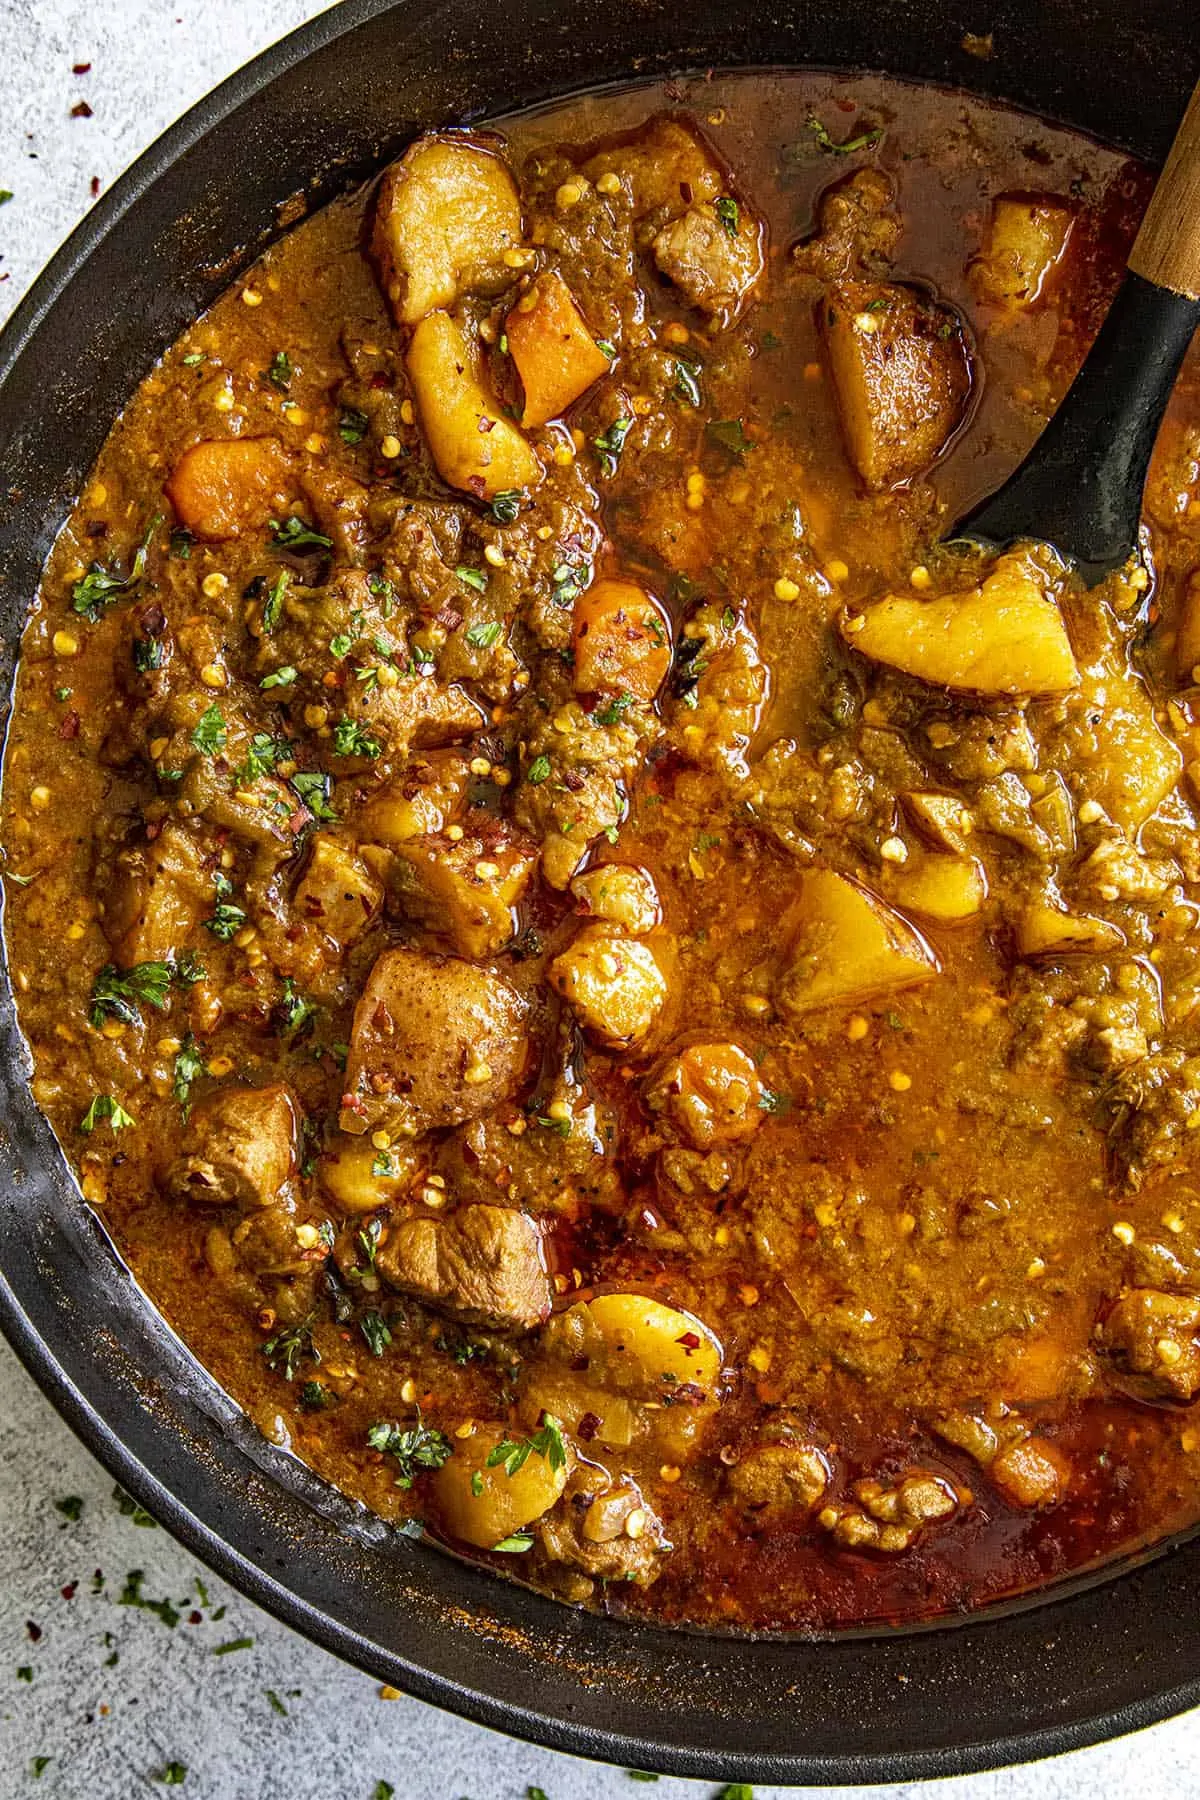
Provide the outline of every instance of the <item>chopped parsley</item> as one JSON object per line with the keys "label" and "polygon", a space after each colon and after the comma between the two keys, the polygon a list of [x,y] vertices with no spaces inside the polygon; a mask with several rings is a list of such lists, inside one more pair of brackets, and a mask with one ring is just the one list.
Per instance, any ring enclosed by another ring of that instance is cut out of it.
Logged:
{"label": "chopped parsley", "polygon": [[285,1380],[291,1383],[295,1379],[301,1359],[307,1357],[315,1364],[321,1364],[321,1355],[313,1339],[311,1327],[313,1314],[311,1314],[297,1324],[283,1328],[264,1343],[261,1348],[268,1367],[273,1371],[282,1373]]}
{"label": "chopped parsley", "polygon": [[164,1786],[179,1786],[183,1784],[187,1775],[187,1766],[178,1760],[171,1760],[165,1765],[163,1770],[153,1778]]}
{"label": "chopped parsley", "polygon": [[610,699],[603,708],[596,711],[593,715],[595,722],[602,726],[613,726],[619,724],[628,708],[634,704],[634,696],[627,692],[623,692]]}
{"label": "chopped parsley", "polygon": [[144,1002],[161,1011],[166,1011],[173,974],[172,964],[164,961],[150,961],[137,964],[122,973],[112,964],[106,964],[95,977],[90,1003],[89,1022],[98,1029],[106,1019],[113,1018],[131,1026],[140,1023],[139,1004]]}
{"label": "chopped parsley", "polygon": [[124,575],[97,562],[72,588],[72,611],[94,623],[98,622],[105,609],[130,593],[144,578],[150,541],[162,518],[155,514],[133,556],[128,573]]}
{"label": "chopped parsley", "polygon": [[145,638],[138,637],[133,639],[131,646],[131,654],[133,666],[136,672],[144,674],[152,672],[162,667],[164,656],[164,647],[161,640],[153,637]]}
{"label": "chopped parsley", "polygon": [[547,1461],[552,1471],[558,1471],[566,1466],[567,1455],[561,1424],[552,1414],[544,1411],[540,1428],[528,1437],[517,1442],[504,1437],[490,1452],[486,1461],[486,1468],[501,1467],[510,1478],[519,1472],[531,1455],[536,1453]]}
{"label": "chopped parsley", "polygon": [[291,777],[290,786],[316,819],[326,821],[335,821],[339,816],[330,804],[331,778],[328,774],[320,771],[302,771]]}
{"label": "chopped parsley", "polygon": [[199,752],[210,757],[217,755],[225,748],[228,734],[225,719],[218,704],[214,703],[208,707],[190,733],[190,741]]}
{"label": "chopped parsley", "polygon": [[704,429],[710,442],[734,459],[741,461],[746,452],[756,447],[754,441],[746,436],[740,419],[708,421]]}
{"label": "chopped parsley", "polygon": [[336,755],[350,757],[363,757],[373,760],[381,755],[382,747],[379,741],[356,721],[344,717],[335,725],[333,736],[333,747]]}
{"label": "chopped parsley", "polygon": [[758,1102],[759,1109],[767,1114],[778,1115],[785,1113],[790,1109],[793,1103],[791,1096],[763,1087]]}
{"label": "chopped parsley", "polygon": [[440,1469],[453,1453],[453,1446],[441,1431],[425,1424],[418,1408],[416,1422],[409,1426],[381,1421],[371,1426],[366,1434],[369,1447],[395,1458],[399,1469],[395,1484],[404,1489],[410,1489],[418,1474],[425,1470]]}
{"label": "chopped parsley", "polygon": [[473,648],[489,649],[495,645],[501,636],[502,626],[496,620],[470,626],[466,633],[466,641]]}
{"label": "chopped parsley", "polygon": [[702,404],[702,394],[695,367],[683,360],[676,359],[674,364],[675,376],[672,392],[686,404],[698,409]]}
{"label": "chopped parsley", "polygon": [[276,627],[281,616],[284,599],[290,580],[290,572],[284,569],[279,571],[267,590],[262,611],[262,625],[264,633],[269,633]]}
{"label": "chopped parsley", "polygon": [[282,997],[276,1008],[282,1031],[293,1033],[299,1031],[319,1010],[317,1003],[306,998],[298,991],[292,978],[284,977]]}
{"label": "chopped parsley", "polygon": [[380,1356],[392,1339],[391,1330],[380,1312],[373,1310],[364,1314],[360,1321],[360,1328],[370,1350],[373,1355]]}
{"label": "chopped parsley", "polygon": [[369,427],[369,419],[367,414],[357,409],[343,408],[339,416],[338,432],[343,442],[349,445],[356,445],[362,441]]}
{"label": "chopped parsley", "polygon": [[255,1640],[249,1636],[243,1636],[214,1647],[213,1652],[214,1656],[222,1656],[252,1648]]}
{"label": "chopped parsley", "polygon": [[532,760],[526,772],[526,781],[531,785],[539,785],[547,780],[551,772],[550,758],[544,754],[540,754]]}
{"label": "chopped parsley", "polygon": [[80,1121],[78,1129],[83,1134],[90,1135],[98,1123],[108,1121],[115,1132],[135,1125],[136,1121],[112,1095],[104,1094],[95,1097]]}
{"label": "chopped parsley", "polygon": [[596,348],[611,362],[616,360],[618,353],[617,348],[607,339],[596,340]]}
{"label": "chopped parsley", "polygon": [[458,565],[455,569],[455,576],[466,585],[481,593],[486,590],[488,578],[485,571],[468,565]]}
{"label": "chopped parsley", "polygon": [[247,920],[245,910],[229,901],[228,896],[232,891],[232,882],[219,870],[214,876],[216,899],[213,915],[202,923],[219,942],[227,943],[231,941]]}
{"label": "chopped parsley", "polygon": [[394,1800],[395,1790],[394,1785],[380,1778],[375,1785],[372,1800]]}
{"label": "chopped parsley", "polygon": [[373,1177],[377,1179],[395,1179],[400,1172],[395,1160],[389,1151],[382,1150],[377,1152],[373,1160],[371,1172]]}
{"label": "chopped parsley", "polygon": [[32,1775],[36,1780],[40,1778],[53,1759],[52,1755],[37,1755],[32,1758],[30,1766]]}
{"label": "chopped parsley", "polygon": [[599,453],[600,472],[609,479],[616,474],[619,460],[629,433],[634,423],[633,417],[623,416],[614,421],[604,433],[592,440]]}
{"label": "chopped parsley", "polygon": [[317,531],[305,521],[293,513],[282,521],[271,520],[272,542],[278,547],[292,551],[314,548],[332,548],[332,540]]}
{"label": "chopped parsley", "polygon": [[493,496],[489,509],[492,517],[499,524],[512,524],[519,515],[522,494],[521,490],[504,490]]}
{"label": "chopped parsley", "polygon": [[292,686],[298,678],[298,671],[294,666],[284,665],[266,676],[258,684],[263,691]]}
{"label": "chopped parsley", "polygon": [[193,1082],[201,1075],[207,1072],[206,1064],[192,1033],[188,1031],[174,1059],[172,1089],[173,1096],[180,1106],[185,1122],[190,1112],[190,1092]]}
{"label": "chopped parsley", "polygon": [[82,1515],[84,1508],[84,1501],[80,1496],[71,1495],[55,1502],[56,1509],[67,1519],[72,1522],[78,1522]]}
{"label": "chopped parsley", "polygon": [[[837,155],[848,155],[863,149],[872,147],[882,139],[884,132],[882,127],[872,128],[852,138],[839,142],[833,139],[824,123],[813,114],[807,121],[821,152]],[[731,1800],[739,1800],[731,1791]]]}
{"label": "chopped parsley", "polygon": [[584,589],[583,572],[582,568],[565,561],[556,566],[552,573],[553,590],[552,599],[554,604],[563,608],[569,607]]}
{"label": "chopped parsley", "polygon": [[494,1553],[525,1553],[533,1547],[534,1539],[532,1533],[526,1530],[522,1530],[503,1539],[491,1547]]}
{"label": "chopped parsley", "polygon": [[291,379],[295,371],[291,358],[286,350],[280,350],[275,354],[269,367],[263,371],[263,379],[285,394],[289,391]]}
{"label": "chopped parsley", "polygon": [[727,195],[721,195],[713,203],[713,208],[725,232],[730,239],[736,239],[740,223],[740,209],[737,200]]}

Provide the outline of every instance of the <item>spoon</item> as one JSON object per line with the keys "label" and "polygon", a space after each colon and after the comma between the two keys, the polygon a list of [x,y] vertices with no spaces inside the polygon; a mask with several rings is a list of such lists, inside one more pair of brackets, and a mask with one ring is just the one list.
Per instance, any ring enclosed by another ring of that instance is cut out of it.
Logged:
{"label": "spoon", "polygon": [[1200,322],[1200,89],[1197,85],[1143,218],[1119,290],[1092,346],[1061,405],[1023,463],[996,492],[959,521],[948,538],[972,538],[995,550],[1022,538],[1047,542],[1074,565],[1089,589],[1127,560],[1137,541],[1142,495],[1154,442],[1185,353]]}

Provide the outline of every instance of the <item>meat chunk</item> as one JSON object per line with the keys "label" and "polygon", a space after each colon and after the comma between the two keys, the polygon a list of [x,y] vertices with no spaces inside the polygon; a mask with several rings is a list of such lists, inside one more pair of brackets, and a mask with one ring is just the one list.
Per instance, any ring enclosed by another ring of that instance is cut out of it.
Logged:
{"label": "meat chunk", "polygon": [[878,274],[894,257],[902,231],[893,184],[884,171],[864,167],[823,192],[819,207],[817,232],[797,248],[793,257],[798,268],[829,282],[849,275]]}
{"label": "meat chunk", "polygon": [[958,1510],[960,1500],[948,1481],[925,1470],[913,1469],[890,1487],[870,1478],[857,1482],[854,1491],[858,1505],[833,1504],[820,1511],[818,1522],[842,1548],[897,1553],[910,1547],[926,1526],[947,1520]]}
{"label": "meat chunk", "polygon": [[340,952],[359,942],[381,911],[383,895],[382,885],[357,854],[350,843],[333,832],[319,832],[313,837],[308,863],[293,896],[293,909],[297,919]]}
{"label": "meat chunk", "polygon": [[971,387],[971,368],[958,315],[899,284],[843,282],[832,288],[821,305],[821,318],[843,429],[851,460],[869,490],[890,488],[919,474],[941,454],[962,419]]}
{"label": "meat chunk", "polygon": [[718,1143],[740,1141],[752,1135],[762,1119],[763,1088],[752,1060],[737,1044],[693,1044],[671,1059],[653,1081],[648,1096],[651,1107],[666,1114],[695,1148],[705,1150]]}
{"label": "meat chunk", "polygon": [[1169,1165],[1185,1152],[1200,1117],[1200,1056],[1190,1056],[1174,1048],[1148,1057],[1121,1072],[1114,1082],[1108,1098],[1112,1123],[1110,1129],[1115,1149],[1131,1187],[1138,1188],[1147,1173]]}
{"label": "meat chunk", "polygon": [[174,1198],[206,1205],[237,1205],[247,1210],[274,1206],[296,1172],[299,1122],[295,1099],[286,1084],[278,1083],[260,1088],[245,1086],[218,1089],[197,1105],[189,1121],[180,1153],[166,1171],[165,1185]]}
{"label": "meat chunk", "polygon": [[393,893],[403,914],[449,939],[455,950],[466,957],[483,958],[496,954],[514,937],[515,910],[537,864],[537,847],[522,834],[510,830],[500,821],[483,815],[474,829],[464,826],[457,840],[439,832],[397,843]]}
{"label": "meat chunk", "polygon": [[824,1496],[831,1477],[830,1464],[825,1452],[811,1444],[786,1442],[761,1446],[747,1451],[730,1470],[728,1480],[731,1491],[742,1504],[756,1513],[778,1516],[790,1513],[812,1511]]}
{"label": "meat chunk", "polygon": [[153,841],[127,848],[118,854],[104,905],[104,926],[119,967],[130,967],[144,961],[163,961],[182,948],[203,917],[211,910],[213,888],[211,876],[205,874],[201,849],[186,831],[169,823]]}
{"label": "meat chunk", "polygon": [[552,670],[544,679],[541,692],[522,709],[525,716],[523,775],[515,806],[515,817],[542,845],[542,873],[550,886],[564,890],[598,834],[618,827],[625,815],[627,788],[658,729],[653,713],[625,695],[588,713],[575,699],[563,697],[559,705],[548,704],[562,694]]}
{"label": "meat chunk", "polygon": [[575,877],[570,884],[570,891],[581,911],[594,918],[614,924],[636,936],[649,931],[661,922],[662,915],[658,894],[651,875],[639,866],[603,863]]}
{"label": "meat chunk", "polygon": [[468,1323],[499,1330],[529,1330],[545,1321],[551,1311],[552,1291],[539,1228],[535,1220],[518,1210],[480,1203],[465,1205],[449,1216],[427,1215],[406,1218],[390,1230],[376,1257],[376,1266],[388,1285],[448,1312]]}
{"label": "meat chunk", "polygon": [[1132,1288],[1122,1295],[1100,1327],[1100,1341],[1109,1358],[1112,1384],[1136,1399],[1148,1401],[1191,1401],[1200,1390],[1200,1297],[1167,1293],[1151,1288]]}
{"label": "meat chunk", "polygon": [[677,655],[675,683],[680,697],[673,711],[671,734],[681,752],[692,762],[738,777],[748,773],[747,755],[768,700],[769,676],[754,632],[743,618],[733,616],[730,609],[707,605],[700,607],[686,623]]}
{"label": "meat chunk", "polygon": [[662,1555],[670,1549],[661,1521],[646,1502],[637,1483],[627,1474],[615,1475],[595,1463],[579,1461],[558,1503],[543,1519],[537,1532],[549,1560],[563,1563],[594,1579],[630,1581],[646,1587],[660,1574]]}
{"label": "meat chunk", "polygon": [[693,202],[712,202],[721,195],[725,183],[718,161],[697,130],[679,118],[661,116],[651,120],[633,141],[599,153],[585,165],[584,172],[593,183],[614,172],[631,193],[635,214],[640,217],[662,209],[677,213]]}
{"label": "meat chunk", "polygon": [[744,308],[762,277],[764,265],[762,228],[756,218],[726,194],[709,203],[693,204],[678,218],[669,222],[655,235],[653,247],[657,267],[699,310],[728,323]]}
{"label": "meat chunk", "polygon": [[187,450],[176,465],[165,487],[181,525],[196,537],[209,541],[229,541],[247,532],[264,529],[270,518],[284,509],[292,493],[292,457],[280,441],[272,437],[205,440]]}
{"label": "meat chunk", "polygon": [[[480,728],[485,717],[479,705],[456,683],[444,683],[427,674],[413,674],[393,684],[380,678],[375,686],[364,680],[346,697],[344,717],[381,742],[390,759],[401,763],[413,748],[443,747],[470,736]],[[388,663],[374,665],[379,673],[388,669]]]}
{"label": "meat chunk", "polygon": [[646,944],[599,924],[584,927],[570,946],[550,965],[550,980],[571,1005],[584,1027],[603,1043],[615,1048],[628,1047],[648,1035],[668,996],[666,980],[653,951]]}
{"label": "meat chunk", "polygon": [[375,962],[355,1012],[340,1123],[344,1130],[358,1134],[379,1128],[411,1135],[486,1115],[515,1090],[525,1069],[528,1050],[525,1003],[499,976],[461,960],[397,948],[384,952]]}
{"label": "meat chunk", "polygon": [[421,137],[383,175],[376,198],[372,243],[386,293],[399,323],[412,326],[435,309],[449,307],[465,292],[512,279],[512,271],[502,259],[522,243],[521,204],[513,177],[501,158],[464,138],[446,135]]}
{"label": "meat chunk", "polygon": [[1044,194],[1003,194],[994,199],[981,252],[969,267],[973,286],[982,298],[1005,307],[1024,309],[1034,306],[1049,288],[1066,250],[1075,220],[1074,208],[1062,198]]}

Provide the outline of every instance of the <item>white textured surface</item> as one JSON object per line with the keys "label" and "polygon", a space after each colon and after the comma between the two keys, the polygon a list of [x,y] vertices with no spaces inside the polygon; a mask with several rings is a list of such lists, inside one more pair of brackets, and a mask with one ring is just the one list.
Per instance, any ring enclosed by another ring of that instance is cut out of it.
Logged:
{"label": "white textured surface", "polygon": [[[208,1576],[160,1530],[136,1527],[114,1504],[109,1480],[48,1407],[8,1350],[0,1344],[0,1800],[27,1793],[62,1800],[118,1800],[165,1791],[152,1780],[174,1758],[188,1767],[183,1793],[211,1800],[372,1800],[378,1780],[390,1781],[401,1800],[522,1800],[532,1783],[554,1800],[631,1800],[645,1791],[622,1774],[505,1740],[410,1700],[381,1703],[375,1684],[295,1636]],[[4,317],[51,252],[90,205],[93,176],[105,187],[165,125],[248,57],[323,7],[300,0],[123,0],[105,9],[73,0],[0,0],[0,185],[15,195],[0,211],[0,318]],[[1200,1738],[1193,1714],[1121,1742],[1028,1768],[899,1789],[857,1790],[904,1800],[1087,1800],[1099,1795],[1161,1800],[1200,1795]],[[131,1568],[145,1570],[144,1596],[188,1602],[175,1629],[118,1599]],[[707,1800],[712,1784],[663,1780],[652,1791],[663,1800]],[[82,1498],[82,1514],[73,1522],[54,1507],[66,1495]],[[246,1636],[254,1646],[214,1657],[216,1647]],[[31,1759],[52,1757],[36,1785]],[[93,107],[93,117],[70,117],[80,99]],[[288,1710],[285,1717],[271,1705],[270,1689]]]}

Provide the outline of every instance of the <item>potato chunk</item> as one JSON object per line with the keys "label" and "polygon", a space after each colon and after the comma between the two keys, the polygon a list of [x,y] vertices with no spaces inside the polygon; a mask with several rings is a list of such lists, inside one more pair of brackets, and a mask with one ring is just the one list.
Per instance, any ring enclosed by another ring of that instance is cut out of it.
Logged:
{"label": "potato chunk", "polygon": [[512,175],[501,158],[460,138],[432,136],[419,139],[383,176],[376,199],[372,247],[381,269],[384,287],[399,324],[413,326],[434,310],[449,307],[467,290],[512,278],[503,261],[504,252],[518,247],[522,238],[521,202]]}
{"label": "potato chunk", "polygon": [[465,805],[470,779],[467,759],[456,751],[435,752],[416,760],[402,779],[381,789],[362,809],[354,821],[360,840],[390,847],[427,834],[441,832]]}
{"label": "potato chunk", "polygon": [[541,464],[519,429],[504,416],[499,402],[484,384],[474,349],[460,325],[445,312],[431,312],[416,327],[408,350],[407,365],[422,425],[436,468],[448,485],[490,501],[498,492],[529,489],[542,478]]}
{"label": "potato chunk", "polygon": [[713,1332],[696,1316],[635,1293],[599,1295],[583,1307],[602,1344],[602,1357],[599,1366],[590,1358],[589,1379],[628,1390],[637,1390],[649,1399],[660,1399],[668,1388],[690,1383],[710,1395],[716,1388],[723,1362],[722,1346]]}
{"label": "potato chunk", "polygon": [[626,693],[647,704],[654,699],[670,667],[672,655],[670,626],[655,600],[636,583],[608,577],[597,582],[576,600],[572,636],[575,687],[579,693]]}
{"label": "potato chunk", "polygon": [[868,488],[878,491],[908,480],[926,468],[941,454],[963,416],[971,385],[971,368],[958,316],[903,285],[849,281],[834,285],[821,305],[821,317],[840,416],[851,460]]}
{"label": "potato chunk", "polygon": [[123,969],[145,961],[163,961],[183,948],[200,920],[212,909],[214,892],[212,876],[204,870],[202,850],[181,827],[168,823],[153,841],[123,849],[118,855],[104,903],[103,920],[116,963]]}
{"label": "potato chunk", "polygon": [[894,870],[887,878],[886,890],[890,899],[921,917],[936,923],[951,924],[973,917],[982,909],[988,890],[986,877],[982,864],[975,858],[953,855],[922,854],[914,857],[902,867]]}
{"label": "potato chunk", "polygon": [[208,541],[225,541],[265,527],[271,517],[282,511],[292,494],[292,457],[275,437],[205,440],[186,451],[174,468],[165,490],[181,525],[198,538]]}
{"label": "potato chunk", "polygon": [[826,868],[806,871],[798,897],[781,920],[781,934],[788,948],[776,985],[776,999],[783,1012],[797,1017],[824,1007],[857,1003],[930,980],[940,969],[936,957],[914,928],[876,896],[854,882]]}
{"label": "potato chunk", "polygon": [[568,1000],[585,1028],[602,1043],[614,1048],[628,1047],[647,1036],[663,1007],[667,993],[667,982],[652,950],[647,945],[602,925],[585,925],[571,945],[550,964],[549,978],[558,991]]}
{"label": "potato chunk", "polygon": [[1124,947],[1124,934],[1115,926],[1102,919],[1085,914],[1073,914],[1047,900],[1032,903],[1020,914],[1016,929],[1016,946],[1018,955],[1025,958],[1085,953],[1104,955]]}
{"label": "potato chunk", "polygon": [[482,1549],[493,1549],[539,1519],[555,1504],[564,1489],[574,1459],[571,1455],[557,1468],[548,1456],[535,1452],[510,1474],[500,1460],[489,1466],[489,1458],[503,1441],[512,1441],[500,1427],[487,1426],[464,1440],[455,1439],[454,1453],[432,1477],[431,1490],[439,1522],[448,1535]]}
{"label": "potato chunk", "polygon": [[752,1060],[736,1043],[692,1044],[670,1060],[653,1081],[649,1094],[650,1106],[665,1113],[696,1148],[706,1150],[715,1144],[741,1141],[753,1135],[762,1119],[763,1088]]}
{"label": "potato chunk", "polygon": [[862,654],[930,683],[958,691],[1002,695],[1045,695],[1065,692],[1077,685],[1080,675],[1059,608],[1038,565],[1021,551],[1000,556],[980,586],[928,600],[891,594],[842,620],[841,630],[849,643]]}
{"label": "potato chunk", "polygon": [[373,1212],[397,1199],[415,1179],[419,1168],[419,1153],[413,1146],[395,1145],[382,1152],[367,1140],[345,1136],[335,1141],[318,1159],[317,1173],[323,1191],[341,1213],[353,1215]]}
{"label": "potato chunk", "polygon": [[505,326],[510,353],[524,388],[524,406],[521,423],[526,427],[537,427],[561,415],[610,368],[609,358],[598,348],[567,284],[556,270],[545,271],[510,311]]}
{"label": "potato chunk", "polygon": [[599,920],[614,924],[635,935],[650,931],[661,922],[662,915],[658,894],[651,876],[641,866],[603,863],[577,876],[571,881],[570,890],[581,911]]}
{"label": "potato chunk", "polygon": [[1010,308],[1032,307],[1041,298],[1065,252],[1074,225],[1075,211],[1066,201],[1050,195],[1006,194],[994,199],[980,256],[971,263],[970,278],[981,298]]}
{"label": "potato chunk", "polygon": [[293,905],[295,916],[344,951],[362,938],[382,909],[383,885],[354,852],[352,845],[331,832],[319,832],[313,837],[308,864],[294,894]]}
{"label": "potato chunk", "polygon": [[395,947],[377,958],[355,1011],[340,1119],[341,1128],[357,1135],[380,1127],[409,1135],[483,1116],[514,1091],[524,1071],[528,1051],[525,1005],[513,989],[493,973],[460,960]]}
{"label": "potato chunk", "polygon": [[449,938],[455,949],[465,957],[484,958],[493,955],[511,940],[516,928],[515,910],[536,866],[539,853],[532,841],[490,820],[485,831],[467,831],[457,842],[441,832],[397,843],[394,892],[402,910],[413,919]]}

